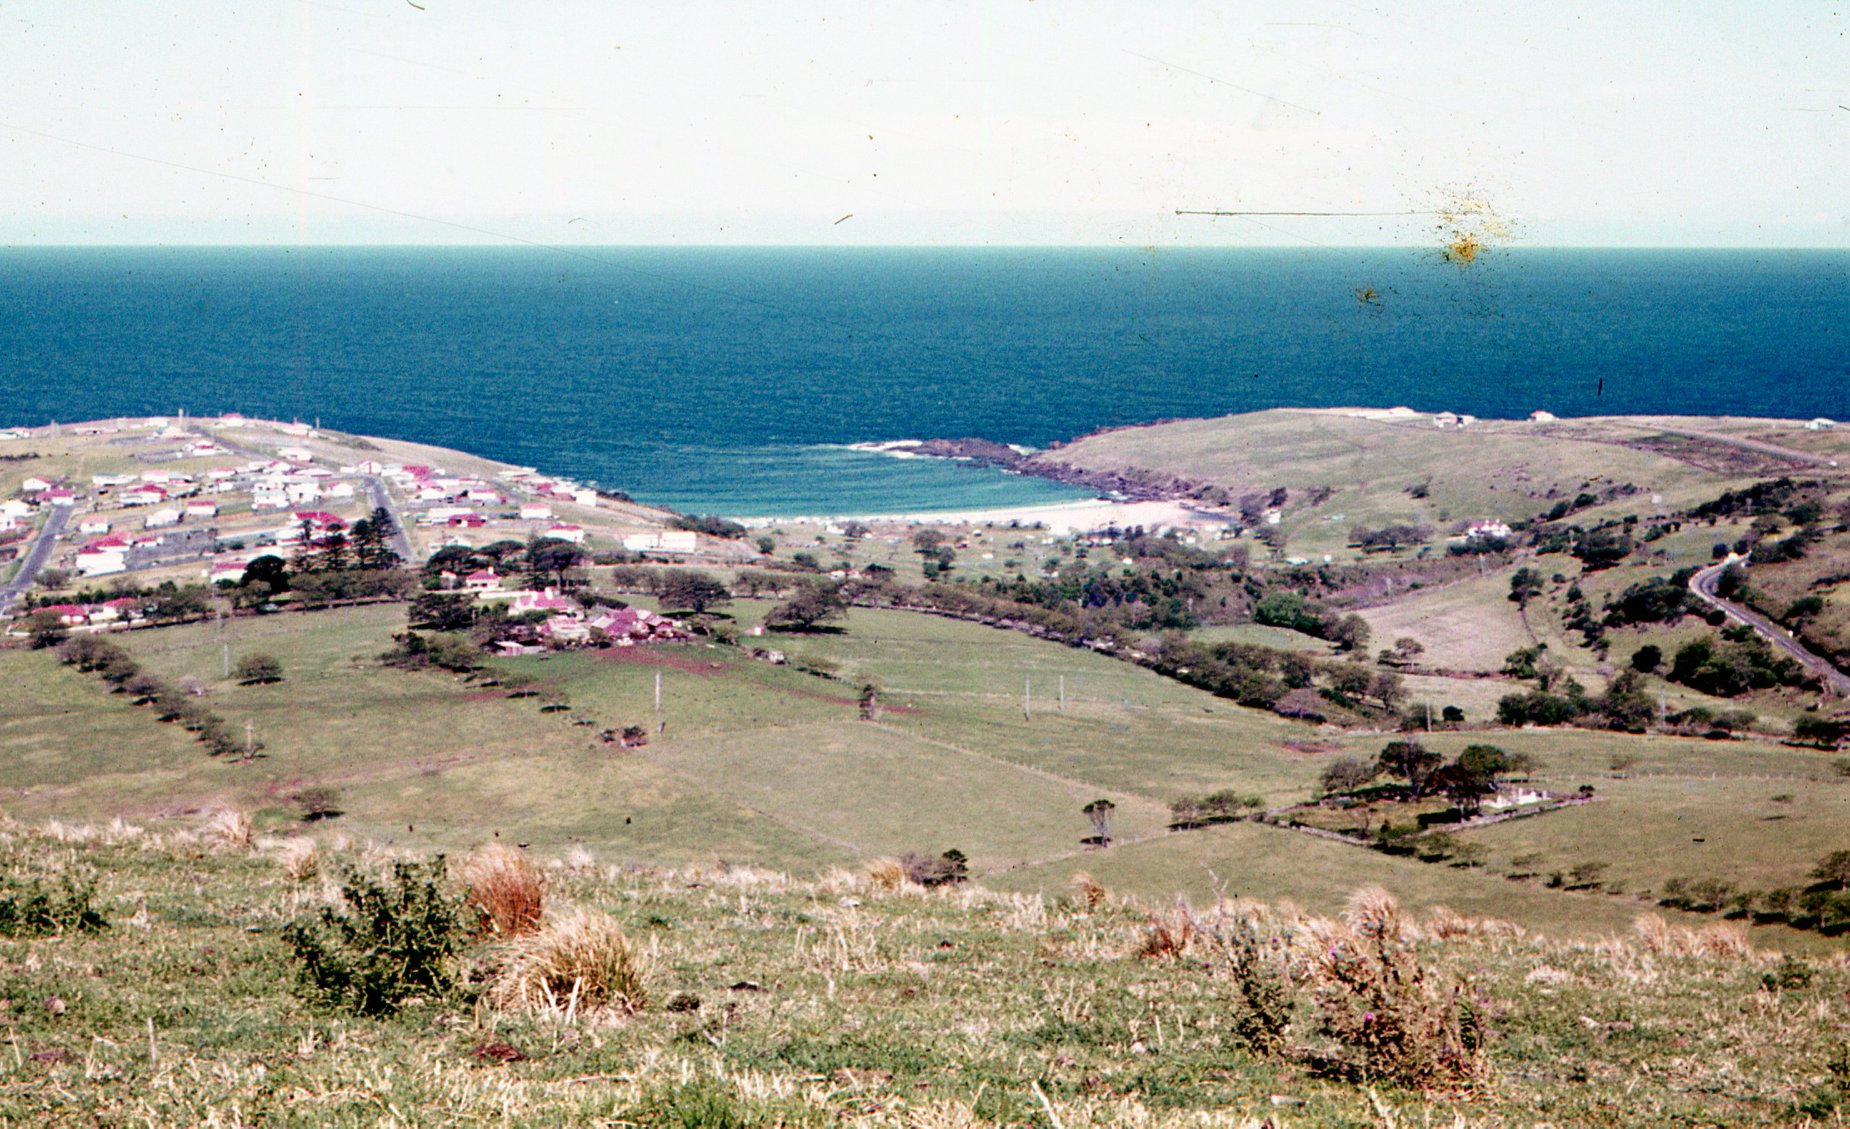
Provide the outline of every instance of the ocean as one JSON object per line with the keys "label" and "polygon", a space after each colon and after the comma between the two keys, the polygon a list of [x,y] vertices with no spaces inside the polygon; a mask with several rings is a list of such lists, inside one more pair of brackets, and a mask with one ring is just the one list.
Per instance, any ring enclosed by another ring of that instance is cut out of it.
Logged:
{"label": "ocean", "polygon": [[1285,406],[1398,405],[1511,419],[1541,408],[1562,415],[1653,413],[1850,417],[1850,251],[1493,250],[1464,268],[1425,250],[430,248],[16,248],[0,250],[0,427],[123,415],[236,412],[449,446],[586,480],[676,509],[741,517],[950,510],[1068,500],[1084,492],[1031,478],[849,448],[860,442],[973,436],[1038,447],[1104,427]]}

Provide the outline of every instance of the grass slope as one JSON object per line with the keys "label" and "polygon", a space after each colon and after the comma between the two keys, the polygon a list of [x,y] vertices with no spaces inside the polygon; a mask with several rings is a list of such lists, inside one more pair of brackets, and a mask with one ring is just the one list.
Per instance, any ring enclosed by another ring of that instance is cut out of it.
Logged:
{"label": "grass slope", "polygon": [[[809,884],[750,869],[624,870],[580,854],[545,867],[547,906],[607,912],[647,953],[647,1006],[617,1022],[499,1009],[478,991],[502,958],[494,945],[469,943],[463,988],[447,998],[416,1000],[392,1018],[368,1019],[313,1007],[292,991],[293,967],[281,928],[334,897],[334,874],[382,867],[381,855],[323,842],[320,877],[290,877],[277,842],[249,851],[188,831],[65,829],[55,837],[10,822],[0,828],[0,871],[15,879],[54,870],[95,874],[95,904],[112,923],[103,933],[0,939],[0,989],[11,1054],[0,1055],[0,1119],[13,1124],[580,1125],[963,1127],[1054,1124],[1071,1127],[1450,1125],[1714,1126],[1839,1123],[1850,1094],[1831,1071],[1846,1053],[1838,1006],[1850,982],[1841,960],[1780,965],[1723,937],[1654,929],[1633,940],[1559,941],[1459,919],[1418,929],[1413,945],[1424,974],[1444,992],[1457,983],[1488,1019],[1490,1085],[1454,1093],[1360,1084],[1313,1068],[1314,1058],[1255,1056],[1234,1033],[1240,991],[1220,948],[1198,934],[1178,959],[1144,957],[1151,911],[1110,897],[1097,905],[975,888],[890,892],[848,874]],[[1327,1054],[1309,985],[1292,990],[1292,1044]],[[1328,927],[1288,916],[1259,916],[1262,928],[1297,947]],[[1255,829],[1229,829],[1224,838],[1236,850]]]}

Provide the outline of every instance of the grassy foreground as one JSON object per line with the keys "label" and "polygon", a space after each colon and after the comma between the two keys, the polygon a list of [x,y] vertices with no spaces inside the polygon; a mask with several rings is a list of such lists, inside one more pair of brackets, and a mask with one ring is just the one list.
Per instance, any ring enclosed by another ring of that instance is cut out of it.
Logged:
{"label": "grassy foreground", "polygon": [[581,850],[544,868],[549,914],[571,904],[610,914],[643,953],[645,1005],[627,1016],[503,1010],[481,986],[499,950],[479,941],[464,951],[465,987],[376,1020],[315,1008],[295,993],[283,926],[304,909],[332,900],[342,868],[378,871],[386,855],[329,837],[311,855],[300,841],[248,840],[248,825],[222,819],[203,828],[148,832],[129,825],[4,827],[0,850],[7,877],[93,873],[105,931],[0,940],[0,1011],[9,1046],[0,1055],[0,1117],[9,1123],[1051,1126],[1670,1125],[1839,1124],[1846,1110],[1844,998],[1850,979],[1844,960],[1778,962],[1724,929],[1698,933],[1648,923],[1626,938],[1558,943],[1497,923],[1442,914],[1397,924],[1433,986],[1461,984],[1489,1029],[1482,1073],[1468,1083],[1412,1089],[1317,1067],[1344,1059],[1317,1021],[1328,980],[1293,981],[1290,1045],[1262,1057],[1235,1035],[1241,980],[1207,931],[1244,920],[1313,965],[1317,946],[1342,944],[1343,926],[1250,906],[1154,914],[1095,887],[1052,899],[967,887],[934,892],[839,870],[809,883],[754,869],[661,870],[604,866]]}

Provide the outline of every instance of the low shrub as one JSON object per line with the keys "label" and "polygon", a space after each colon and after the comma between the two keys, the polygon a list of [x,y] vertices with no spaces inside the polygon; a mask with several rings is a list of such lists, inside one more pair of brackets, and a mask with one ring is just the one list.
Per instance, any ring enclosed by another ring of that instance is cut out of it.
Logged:
{"label": "low shrub", "polygon": [[326,905],[286,926],[282,936],[298,962],[301,988],[315,1002],[365,1015],[394,1014],[410,998],[419,994],[442,995],[454,982],[453,958],[463,938],[461,905],[444,888],[445,868],[442,856],[425,863],[395,861],[388,881],[362,872],[348,872],[340,890],[347,913]]}
{"label": "low shrub", "polygon": [[49,888],[37,877],[23,883],[10,877],[0,878],[0,936],[23,937],[100,932],[108,927],[108,922],[94,904],[95,886],[93,879],[80,879],[65,874]]}
{"label": "low shrub", "polygon": [[1342,1048],[1335,1064],[1367,1080],[1382,1079],[1416,1090],[1470,1088],[1488,1081],[1489,1069],[1483,1046],[1486,1033],[1478,1004],[1463,981],[1443,985],[1420,961],[1413,944],[1414,930],[1393,897],[1377,887],[1356,892],[1339,923],[1316,921],[1307,924],[1301,948],[1319,1030]]}

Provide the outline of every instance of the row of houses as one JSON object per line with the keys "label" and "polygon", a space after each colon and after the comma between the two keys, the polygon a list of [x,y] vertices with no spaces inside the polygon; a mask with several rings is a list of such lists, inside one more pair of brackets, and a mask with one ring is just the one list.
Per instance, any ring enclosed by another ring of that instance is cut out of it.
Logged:
{"label": "row of houses", "polygon": [[130,625],[142,621],[145,611],[144,601],[131,597],[120,597],[99,603],[91,604],[66,603],[46,606],[36,610],[57,614],[62,625],[68,628]]}

